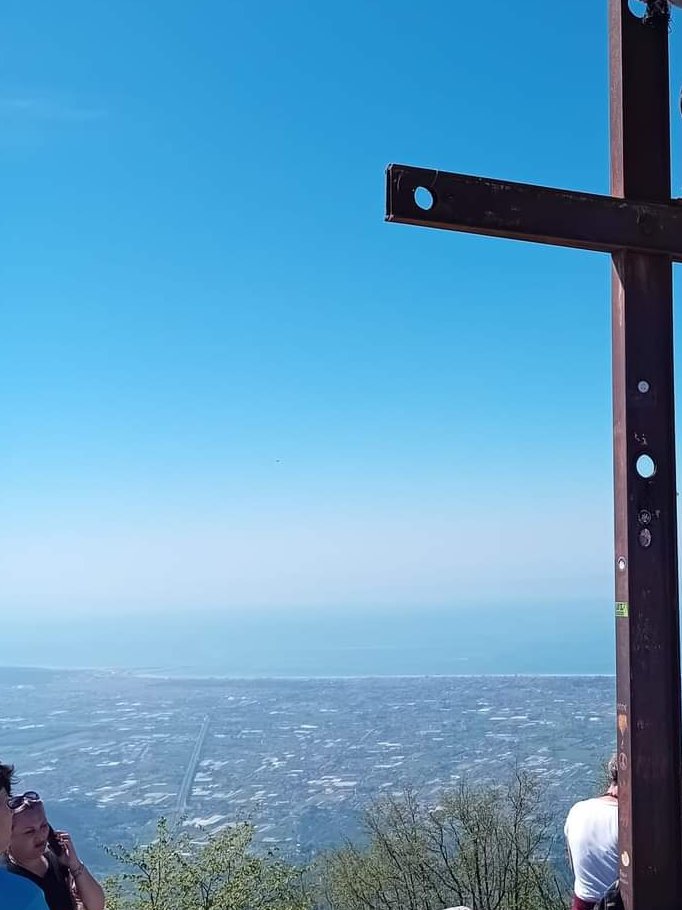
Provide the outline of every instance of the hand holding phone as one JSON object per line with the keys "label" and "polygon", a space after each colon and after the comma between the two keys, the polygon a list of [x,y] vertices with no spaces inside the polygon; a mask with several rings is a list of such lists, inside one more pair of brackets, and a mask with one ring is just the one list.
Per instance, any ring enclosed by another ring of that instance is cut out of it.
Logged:
{"label": "hand holding phone", "polygon": [[59,858],[63,853],[64,849],[51,825],[49,827],[48,841],[48,845],[52,852]]}

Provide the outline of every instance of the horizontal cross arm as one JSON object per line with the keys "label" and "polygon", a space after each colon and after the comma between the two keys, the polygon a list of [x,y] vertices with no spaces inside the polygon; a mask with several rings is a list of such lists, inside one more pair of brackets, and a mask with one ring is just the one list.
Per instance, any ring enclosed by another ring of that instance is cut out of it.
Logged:
{"label": "horizontal cross arm", "polygon": [[625,250],[665,255],[676,261],[682,261],[682,206],[677,203],[649,203],[608,196],[567,191],[394,164],[387,169],[387,221],[606,252]]}

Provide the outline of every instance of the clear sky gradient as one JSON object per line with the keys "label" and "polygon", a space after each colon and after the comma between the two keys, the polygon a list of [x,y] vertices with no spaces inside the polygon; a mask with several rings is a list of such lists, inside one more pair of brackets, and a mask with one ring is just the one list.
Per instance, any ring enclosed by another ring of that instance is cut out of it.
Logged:
{"label": "clear sky gradient", "polygon": [[[393,161],[598,192],[608,192],[606,1],[350,2],[77,2],[28,1],[6,4],[0,19],[1,350],[0,367],[0,607],[28,617],[163,611],[359,611],[523,604],[529,618],[560,602],[612,602],[612,551],[609,260],[604,256],[383,224],[384,168]],[[671,36],[679,51],[682,15]]]}

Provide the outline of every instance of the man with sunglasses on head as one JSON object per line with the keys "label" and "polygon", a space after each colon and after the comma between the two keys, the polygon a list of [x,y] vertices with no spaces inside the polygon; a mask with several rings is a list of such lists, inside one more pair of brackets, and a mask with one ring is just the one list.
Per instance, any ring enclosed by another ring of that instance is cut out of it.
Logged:
{"label": "man with sunglasses on head", "polygon": [[[0,907],[4,910],[48,910],[42,891],[34,884],[27,880],[11,874],[6,869],[0,868]],[[0,764],[0,853],[5,854],[9,847],[12,825],[12,811],[7,803],[11,793],[11,789],[13,774],[13,769],[10,765]]]}
{"label": "man with sunglasses on head", "polygon": [[29,880],[42,889],[49,910],[73,910],[77,907],[87,910],[105,910],[104,891],[79,858],[70,836],[65,832],[55,832],[49,825],[42,800],[36,791],[28,791],[7,801],[13,816],[12,830],[7,859],[8,871]]}

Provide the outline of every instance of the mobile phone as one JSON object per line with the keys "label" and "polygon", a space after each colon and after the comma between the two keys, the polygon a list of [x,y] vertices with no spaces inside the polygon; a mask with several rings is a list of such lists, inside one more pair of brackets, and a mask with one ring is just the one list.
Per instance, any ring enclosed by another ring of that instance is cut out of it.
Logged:
{"label": "mobile phone", "polygon": [[48,845],[52,852],[57,856],[62,855],[64,849],[59,841],[53,828],[49,825]]}

